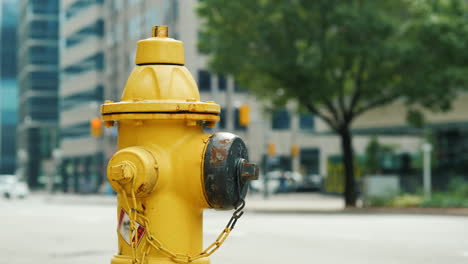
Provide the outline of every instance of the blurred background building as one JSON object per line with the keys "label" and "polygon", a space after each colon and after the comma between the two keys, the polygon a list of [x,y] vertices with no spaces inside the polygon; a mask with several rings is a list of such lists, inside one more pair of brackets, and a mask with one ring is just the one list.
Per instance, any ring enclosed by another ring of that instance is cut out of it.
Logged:
{"label": "blurred background building", "polygon": [[[169,24],[171,37],[182,40],[185,46],[186,67],[191,71],[199,85],[202,100],[214,100],[222,106],[221,121],[213,131],[227,130],[240,134],[251,146],[251,159],[258,162],[267,160],[265,151],[268,144],[275,144],[275,158],[269,159],[273,163],[287,171],[303,169],[307,173],[320,173],[319,148],[310,146],[315,124],[313,116],[297,114],[293,108],[276,111],[271,115],[264,111],[263,105],[238,86],[231,77],[209,72],[207,68],[207,58],[197,50],[197,42],[199,21],[195,12],[197,1],[160,0],[156,1],[134,0],[93,1],[87,0],[67,0],[60,3],[60,100],[61,182],[64,189],[77,192],[97,191],[104,178],[106,161],[114,153],[116,141],[116,128],[104,129],[103,137],[93,137],[90,132],[90,123],[92,119],[99,116],[99,106],[104,99],[118,101],[125,85],[128,75],[135,66],[134,62],[136,42],[141,39],[150,37],[152,25]],[[239,123],[239,108],[249,105],[252,123],[247,127]],[[291,156],[292,145],[298,145],[301,158],[297,155],[294,160]],[[296,133],[302,133],[296,140]]]}
{"label": "blurred background building", "polygon": [[27,178],[28,183],[31,188],[39,187],[46,180],[42,177],[51,166],[52,152],[57,145],[59,139],[57,130],[58,112],[58,60],[59,56],[58,47],[58,4],[58,0],[23,0],[15,2],[19,9],[19,18],[17,39],[18,73],[17,77],[19,86],[18,95],[19,95],[18,106],[19,110],[17,134],[18,162],[18,167],[23,175]]}
{"label": "blurred background building", "polygon": [[103,179],[102,171],[104,158],[102,137],[93,137],[90,133],[90,121],[100,116],[99,108],[104,99],[104,88],[105,52],[107,48],[104,41],[104,30],[103,1],[71,0],[61,1],[60,10],[60,83],[60,111],[61,171],[62,190],[78,192],[96,192]]}
{"label": "blurred background building", "polygon": [[[195,10],[199,0],[22,0],[18,3],[12,0],[3,0],[1,6],[1,67],[1,94],[0,137],[1,173],[11,173],[15,168],[15,160],[20,173],[26,177],[32,188],[44,186],[50,177],[62,191],[82,193],[98,192],[105,182],[105,170],[107,161],[115,151],[117,128],[102,128],[102,133],[92,133],[91,125],[99,117],[99,106],[105,100],[119,101],[129,73],[134,69],[136,41],[150,37],[152,25],[169,25],[170,37],[184,41],[186,65],[198,83],[202,101],[215,101],[222,106],[221,120],[216,127],[207,131],[230,131],[242,136],[249,145],[251,161],[262,163],[265,170],[295,171],[303,176],[322,175],[327,182],[326,191],[341,192],[343,188],[340,142],[322,121],[311,115],[298,112],[293,102],[280,109],[272,107],[271,103],[260,101],[244,89],[232,77],[208,71],[208,58],[197,49],[200,23]],[[420,146],[430,130],[436,147],[438,177],[447,178],[449,174],[466,172],[468,142],[466,135],[468,118],[465,114],[468,97],[462,96],[457,99],[451,112],[442,114],[428,114],[429,125],[424,129],[417,129],[406,124],[404,105],[397,103],[367,113],[358,119],[353,128],[355,150],[357,157],[358,177],[363,174],[361,164],[371,136],[378,135],[380,143],[393,146],[393,153],[382,162],[382,171],[389,173],[419,174]],[[14,139],[15,109],[18,105],[17,147],[14,153]],[[246,108],[251,122],[247,126],[239,121]],[[18,104],[14,104],[18,92]]]}
{"label": "blurred background building", "polygon": [[16,73],[17,69],[16,50],[17,41],[16,40],[16,35],[18,19],[18,6],[15,0],[0,0],[0,39],[2,40],[0,43],[0,174],[14,174],[16,167],[16,134],[17,112],[17,85]]}

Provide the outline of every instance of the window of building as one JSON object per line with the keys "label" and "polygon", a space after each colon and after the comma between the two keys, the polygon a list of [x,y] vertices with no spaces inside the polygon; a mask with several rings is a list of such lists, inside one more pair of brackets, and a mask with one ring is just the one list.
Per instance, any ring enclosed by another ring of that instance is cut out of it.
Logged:
{"label": "window of building", "polygon": [[285,109],[281,109],[283,110],[280,110],[273,112],[272,119],[272,129],[277,130],[283,130],[290,129],[291,123],[291,118],[289,112]]}
{"label": "window of building", "polygon": [[305,174],[305,176],[316,174],[320,174],[320,153],[319,149],[315,148],[308,148],[304,149],[300,149],[300,163],[301,169]]}
{"label": "window of building", "polygon": [[240,113],[239,108],[236,108],[234,114],[234,126],[235,130],[244,131],[248,128],[245,126],[240,125],[239,121]]}
{"label": "window of building", "polygon": [[17,33],[18,15],[17,4],[13,1],[0,1],[0,20],[1,25],[0,34],[1,43],[0,54],[0,75],[2,80],[9,79],[16,79],[17,67],[17,59],[16,55],[17,51]]}
{"label": "window of building", "polygon": [[198,73],[198,82],[199,90],[202,91],[211,91],[211,76],[209,72],[205,70],[199,70]]}
{"label": "window of building", "polygon": [[33,46],[29,48],[29,62],[33,64],[40,64],[45,65],[49,64],[56,65],[58,64],[58,52],[57,47],[51,46]]}
{"label": "window of building", "polygon": [[299,117],[299,126],[301,130],[306,131],[313,131],[315,127],[314,116],[310,114],[300,114]]}
{"label": "window of building", "polygon": [[85,59],[73,65],[66,68],[64,72],[65,73],[64,78],[66,80],[71,79],[79,75],[86,73],[90,71],[103,71],[104,69],[104,56],[102,52],[99,52],[101,53],[96,54]]}
{"label": "window of building", "polygon": [[58,86],[58,80],[51,80],[47,81],[33,82],[30,87],[31,87],[31,90],[38,91],[56,91],[56,87]]}
{"label": "window of building", "polygon": [[226,127],[226,108],[221,108],[220,119],[218,123],[218,128],[221,129],[225,129]]}
{"label": "window of building", "polygon": [[53,121],[57,120],[58,116],[57,105],[57,97],[32,97],[27,99],[27,108],[29,109],[28,114],[33,120],[46,121]]}
{"label": "window of building", "polygon": [[[8,79],[0,80],[0,88],[1,86],[0,95],[0,118],[1,122],[10,122],[7,120],[16,120],[16,114],[12,115],[8,115],[4,113],[10,112],[14,112],[17,108],[17,92],[18,94],[17,88],[18,86],[16,80]],[[2,113],[3,117],[1,119]]]}
{"label": "window of building", "polygon": [[57,21],[45,20],[32,20],[29,24],[29,26],[32,30],[29,31],[29,36],[30,38],[39,39],[57,39],[58,37],[58,23]]}
{"label": "window of building", "polygon": [[90,135],[90,126],[89,122],[82,122],[84,123],[76,124],[71,126],[65,127],[61,129],[61,137],[66,139],[68,138],[72,138],[89,137]]}
{"label": "window of building", "polygon": [[45,14],[43,15],[52,14],[58,14],[59,8],[59,1],[57,0],[30,0],[29,2],[31,6],[32,10],[33,13],[38,14]]}
{"label": "window of building", "polygon": [[68,20],[91,6],[98,4],[102,4],[104,0],[78,0],[69,6],[65,12],[65,15]]}
{"label": "window of building", "polygon": [[56,72],[54,71],[37,71],[35,72],[31,72],[31,79],[34,80],[38,81],[53,80],[55,81],[58,80],[58,77]]}
{"label": "window of building", "polygon": [[33,72],[29,72],[26,76],[23,81],[23,87],[31,87],[31,90],[38,91],[56,91],[58,84],[58,75],[56,71],[37,71]]}
{"label": "window of building", "polygon": [[43,127],[44,128],[40,128],[39,133],[40,141],[39,139],[40,145],[40,147],[39,145],[41,156],[44,158],[52,158],[52,153],[54,148],[57,146],[56,143],[57,142],[56,135],[57,132],[55,128]]}
{"label": "window of building", "polygon": [[97,37],[99,38],[103,36],[104,34],[104,23],[102,19],[100,19],[95,22],[83,28],[70,36],[66,38],[66,44],[67,48],[69,48],[78,44],[88,39],[93,37]]}
{"label": "window of building", "polygon": [[292,171],[292,160],[290,156],[281,155],[277,155],[273,157],[269,157],[269,156],[265,154],[262,158],[262,162],[261,163],[264,170],[268,170],[271,171],[275,170],[288,171]]}
{"label": "window of building", "polygon": [[103,100],[103,88],[100,84],[100,86],[98,86],[94,89],[88,90],[63,98],[61,102],[61,110],[69,110],[77,107],[84,104],[95,101],[98,102],[102,102]]}
{"label": "window of building", "polygon": [[218,89],[221,91],[225,91],[227,87],[227,81],[225,76],[221,74],[219,74],[218,77]]}

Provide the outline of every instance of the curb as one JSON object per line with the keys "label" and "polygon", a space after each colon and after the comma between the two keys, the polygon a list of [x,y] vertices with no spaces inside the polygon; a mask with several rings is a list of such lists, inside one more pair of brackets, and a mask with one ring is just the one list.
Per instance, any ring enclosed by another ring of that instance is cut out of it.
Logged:
{"label": "curb", "polygon": [[[247,206],[245,209],[246,212],[269,214],[333,214],[354,215],[358,214],[369,215],[427,215],[450,216],[457,216],[468,217],[468,208],[385,208],[381,207],[361,208],[338,208],[336,207],[330,208],[298,207],[272,206],[255,205],[251,207]],[[113,206],[117,204],[116,196],[109,196],[91,195],[87,196],[79,195],[66,195],[56,196],[38,195],[37,197],[48,203],[57,204],[83,205],[104,206]]]}
{"label": "curb", "polygon": [[246,208],[245,211],[247,212],[267,214],[326,214],[359,215],[410,215],[455,216],[468,217],[468,208],[364,208],[342,209],[337,210],[315,209],[293,208]]}

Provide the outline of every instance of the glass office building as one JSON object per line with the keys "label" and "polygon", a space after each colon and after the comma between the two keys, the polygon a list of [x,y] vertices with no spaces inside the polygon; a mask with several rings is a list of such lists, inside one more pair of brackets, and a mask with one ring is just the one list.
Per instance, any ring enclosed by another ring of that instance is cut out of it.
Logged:
{"label": "glass office building", "polygon": [[104,33],[103,0],[71,0],[61,2],[60,11],[60,48],[61,52],[60,63],[60,132],[62,169],[61,174],[61,189],[66,192],[85,193],[97,192],[103,181],[104,158],[102,138],[95,138],[90,133],[90,123],[93,118],[100,117],[100,105],[103,101],[104,79]]}
{"label": "glass office building", "polygon": [[0,0],[0,90],[0,174],[11,174],[15,173],[16,164],[16,133],[17,111],[17,92],[16,69],[17,71],[16,59],[17,43],[16,38],[18,7],[15,0]]}
{"label": "glass office building", "polygon": [[51,171],[50,166],[45,166],[51,163],[53,150],[56,146],[58,141],[57,135],[58,105],[58,22],[59,0],[22,0],[16,3],[19,7],[19,25],[17,34],[19,99],[18,104],[19,116],[17,131],[18,167],[27,180],[30,187],[35,188],[41,187],[46,181],[45,176]]}

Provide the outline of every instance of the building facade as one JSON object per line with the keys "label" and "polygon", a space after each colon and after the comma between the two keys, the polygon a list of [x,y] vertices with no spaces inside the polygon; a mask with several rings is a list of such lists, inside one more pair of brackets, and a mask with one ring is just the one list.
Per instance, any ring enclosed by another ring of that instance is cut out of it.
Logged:
{"label": "building facade", "polygon": [[[155,25],[169,25],[170,37],[184,41],[186,65],[198,83],[202,100],[209,101],[214,100],[222,106],[221,119],[216,128],[207,130],[207,132],[228,131],[238,134],[249,144],[251,160],[261,163],[268,161],[283,170],[300,171],[304,174],[320,174],[326,170],[324,155],[320,153],[323,142],[336,142],[335,137],[325,136],[318,139],[314,134],[317,126],[315,118],[310,115],[297,113],[294,105],[290,105],[285,109],[269,112],[264,104],[238,86],[233,78],[210,72],[207,67],[207,57],[197,50],[197,41],[200,22],[195,11],[197,0],[112,0],[108,1],[92,0],[66,0],[61,3],[61,39],[60,44],[61,56],[60,117],[62,170],[64,190],[77,192],[96,191],[105,183],[105,165],[116,149],[116,128],[105,128],[102,137],[93,138],[90,133],[90,121],[99,115],[99,104],[106,100],[119,101],[129,74],[135,66],[135,50],[137,41],[151,36],[151,27]],[[241,126],[239,122],[239,108],[245,105],[250,105],[252,123],[248,126]],[[269,144],[275,144],[276,153],[274,158],[267,159],[266,151]],[[292,157],[291,152],[293,145],[299,146],[299,155]]]}
{"label": "building facade", "polygon": [[[210,131],[228,131],[237,134],[243,138],[249,146],[249,156],[253,161],[263,165],[265,170],[268,162],[268,169],[281,169],[287,171],[297,171],[304,175],[321,174],[326,167],[321,165],[320,145],[316,142],[328,141],[327,135],[318,141],[315,134],[320,123],[312,115],[305,113],[299,113],[296,106],[292,103],[281,109],[273,109],[268,102],[262,102],[246,91],[245,87],[240,87],[232,77],[210,72],[207,65],[208,57],[199,51],[197,45],[200,28],[202,22],[196,13],[197,0],[189,0],[187,1],[167,1],[173,3],[174,9],[166,13],[164,23],[170,25],[170,35],[184,42],[186,62],[186,66],[194,76],[199,86],[202,100],[213,100],[220,104],[222,108],[221,119],[216,128]],[[251,123],[247,126],[242,126],[239,119],[241,106],[249,105]],[[267,155],[269,145],[274,145],[273,158]],[[298,155],[293,155],[293,149],[296,145],[298,149]]]}
{"label": "building facade", "polygon": [[71,191],[79,193],[96,192],[103,181],[103,169],[105,165],[104,146],[102,137],[93,137],[90,132],[90,124],[93,119],[100,117],[99,108],[104,99],[105,46],[104,39],[105,23],[103,13],[104,0],[67,0],[61,2],[60,11],[60,92],[60,123],[59,121],[61,143],[60,150],[60,158],[61,162],[60,171],[61,179],[60,179],[62,191]]}
{"label": "building facade", "polygon": [[18,19],[18,7],[15,0],[0,0],[0,37],[1,41],[0,46],[0,174],[14,174],[16,169],[16,134],[17,112],[17,81],[16,70],[17,72],[16,58],[17,46],[16,35]]}
{"label": "building facade", "polygon": [[[235,133],[242,137],[249,146],[250,160],[263,164],[269,164],[269,169],[278,168],[287,171],[296,171],[303,175],[329,175],[331,157],[339,157],[341,150],[339,138],[330,131],[325,123],[311,115],[298,112],[293,102],[282,109],[273,110],[266,102],[262,102],[237,85],[236,81],[231,77],[210,72],[207,65],[207,57],[197,50],[200,22],[195,10],[199,0],[63,0],[60,7],[60,49],[61,53],[60,66],[60,117],[62,173],[62,181],[64,191],[89,192],[98,191],[105,183],[105,169],[107,161],[116,150],[116,128],[104,128],[102,137],[92,137],[90,131],[90,121],[99,116],[99,105],[105,100],[119,101],[129,74],[135,66],[135,50],[137,41],[151,36],[151,26],[156,25],[168,25],[170,37],[184,41],[186,66],[193,75],[198,84],[202,100],[207,101],[215,101],[222,106],[221,121],[214,127],[206,132],[227,131]],[[379,142],[394,146],[398,153],[418,153],[421,142],[421,133],[391,133],[405,115],[400,106],[390,106],[397,112],[383,115],[377,110],[360,117],[353,128],[355,134],[353,143],[356,154],[362,155],[370,139],[370,135],[379,134]],[[240,108],[249,105],[251,121],[247,127],[239,124]],[[450,121],[450,115],[445,115],[438,122],[443,125]],[[274,144],[274,155],[267,157],[268,148]],[[393,122],[392,118],[398,118],[398,123]],[[380,116],[387,116],[385,120]]]}
{"label": "building facade", "polygon": [[36,188],[45,184],[47,174],[50,174],[53,148],[57,148],[58,136],[57,131],[58,109],[58,60],[59,56],[58,47],[58,14],[59,0],[22,0],[16,3],[19,9],[19,25],[17,34],[18,40],[18,83],[19,87],[18,102],[19,111],[17,133],[17,165],[31,188]]}
{"label": "building facade", "polygon": [[[320,151],[314,144],[312,135],[315,130],[315,118],[307,114],[299,114],[292,104],[284,109],[269,113],[264,105],[236,84],[235,80],[231,77],[210,72],[207,67],[207,57],[198,51],[197,46],[200,22],[195,11],[198,0],[157,0],[153,1],[143,0],[115,0],[106,2],[105,13],[105,27],[107,48],[106,57],[106,73],[105,98],[111,100],[119,100],[129,73],[134,68],[135,50],[137,41],[151,36],[151,26],[156,25],[169,25],[169,36],[184,42],[186,66],[190,71],[198,84],[202,100],[209,101],[213,100],[222,106],[221,120],[215,129],[206,130],[210,132],[221,131],[228,131],[238,134],[249,144],[250,157],[253,161],[261,162],[266,160],[266,149],[268,144],[275,144],[277,155],[272,161],[279,166],[286,170],[301,170],[307,174],[317,174],[321,172],[319,156]],[[239,108],[244,105],[250,105],[252,123],[246,127],[239,124]],[[297,156],[293,158],[291,154],[291,149],[294,144],[299,146],[302,157]],[[112,152],[111,143],[107,151],[109,156]],[[115,138],[110,138],[108,142],[115,142]]]}
{"label": "building facade", "polygon": [[[434,147],[432,148],[433,166],[432,181],[435,189],[443,189],[455,178],[464,178],[468,181],[468,175],[466,172],[468,169],[468,114],[468,93],[461,93],[452,102],[452,108],[447,112],[423,112],[425,119],[425,125],[420,128],[416,128],[408,124],[406,118],[407,108],[403,101],[398,101],[386,106],[367,112],[357,119],[354,125],[353,129],[356,134],[373,134],[386,135],[392,137],[412,136],[420,138],[420,143],[413,148],[413,153],[421,152],[421,143],[428,142]],[[384,120],[382,116],[386,117]]]}

